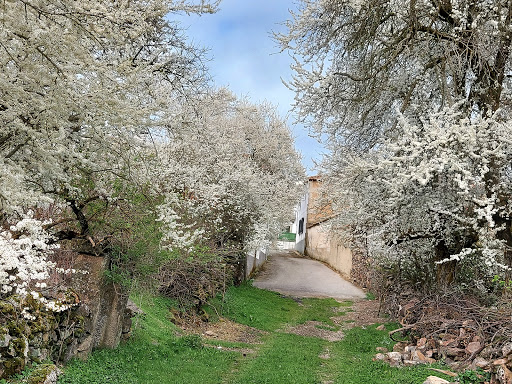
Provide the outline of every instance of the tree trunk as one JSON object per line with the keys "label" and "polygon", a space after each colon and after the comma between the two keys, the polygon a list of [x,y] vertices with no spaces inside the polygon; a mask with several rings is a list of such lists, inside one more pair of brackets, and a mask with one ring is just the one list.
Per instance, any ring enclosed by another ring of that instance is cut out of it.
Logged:
{"label": "tree trunk", "polygon": [[[454,282],[457,264],[456,261],[450,261],[439,264],[436,264],[436,283],[437,287],[446,287],[450,285]],[[450,253],[444,241],[440,241],[435,248],[435,257],[434,261],[437,262],[441,261],[449,257]]]}

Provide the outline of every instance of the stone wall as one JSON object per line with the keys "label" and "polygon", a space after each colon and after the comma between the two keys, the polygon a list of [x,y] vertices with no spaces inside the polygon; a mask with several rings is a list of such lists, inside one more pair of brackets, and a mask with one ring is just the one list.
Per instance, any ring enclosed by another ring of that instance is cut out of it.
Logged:
{"label": "stone wall", "polygon": [[87,255],[79,255],[74,261],[75,268],[90,272],[84,275],[77,274],[77,278],[73,282],[73,286],[80,298],[80,314],[84,317],[85,337],[77,346],[76,355],[81,358],[85,357],[95,348],[99,347],[114,348],[118,346],[123,334],[123,324],[127,321],[126,308],[128,297],[126,290],[122,287],[108,281],[105,277],[105,271],[108,267],[109,260],[105,257],[99,257]]}
{"label": "stone wall", "polygon": [[72,291],[68,291],[63,301],[76,306],[61,312],[48,311],[41,302],[29,296],[25,298],[13,296],[0,301],[0,377],[5,378],[22,371],[29,362],[40,362],[46,360],[61,361],[66,360],[73,356],[77,345],[85,336],[85,325],[84,318],[79,313],[75,295]]}
{"label": "stone wall", "polygon": [[73,357],[86,358],[95,347],[116,348],[121,340],[129,336],[132,312],[127,306],[128,295],[123,288],[105,279],[105,271],[108,266],[108,259],[89,255],[78,255],[74,261],[74,267],[78,270],[88,271],[87,275],[78,273],[72,279],[73,290],[61,287],[46,290],[44,293],[47,298],[71,305],[69,309],[59,312],[48,311],[41,302],[29,296],[24,298],[13,296],[0,300],[0,378],[5,378],[22,371],[28,363],[47,360],[58,361],[67,361]]}

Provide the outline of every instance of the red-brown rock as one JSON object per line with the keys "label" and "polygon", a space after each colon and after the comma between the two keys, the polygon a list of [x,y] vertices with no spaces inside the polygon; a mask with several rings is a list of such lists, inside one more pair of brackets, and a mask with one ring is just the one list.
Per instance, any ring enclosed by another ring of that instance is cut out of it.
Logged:
{"label": "red-brown rock", "polygon": [[465,349],[467,353],[471,355],[472,354],[478,352],[481,348],[482,347],[480,343],[481,342],[470,342],[466,347]]}

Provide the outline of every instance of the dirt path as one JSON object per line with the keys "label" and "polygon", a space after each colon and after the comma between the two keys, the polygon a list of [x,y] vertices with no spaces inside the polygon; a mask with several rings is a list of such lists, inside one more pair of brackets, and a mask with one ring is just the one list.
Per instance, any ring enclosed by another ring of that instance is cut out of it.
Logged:
{"label": "dirt path", "polygon": [[297,257],[295,253],[288,252],[286,253],[276,253],[269,256],[269,259],[263,269],[257,276],[254,281],[253,286],[260,288],[278,292],[287,295],[297,297],[328,297],[345,300],[348,299],[360,299],[365,298],[365,293],[357,287],[343,279],[340,275],[318,261],[303,257]]}
{"label": "dirt path", "polygon": [[[375,329],[386,321],[378,316],[379,302],[374,300],[322,300],[302,298],[309,293],[315,296],[335,296],[346,295],[346,291],[334,292],[333,288],[319,290],[315,284],[293,291],[291,295],[278,295],[254,288],[249,284],[230,290],[226,295],[223,310],[227,317],[220,317],[218,321],[204,322],[185,328],[184,332],[201,335],[207,353],[228,353],[237,355],[233,362],[220,376],[219,383],[228,384],[257,383],[290,383],[305,384],[314,383],[329,384],[349,382],[346,378],[356,374],[366,379],[351,382],[380,383],[379,379],[371,380],[372,371],[359,372],[371,362],[375,348],[384,342],[386,329]],[[283,255],[273,258],[266,271],[256,280],[279,280],[280,273],[279,262],[303,265],[303,273],[325,282],[331,271],[320,263],[310,264],[311,260]],[[352,327],[369,328],[354,336],[348,333]],[[316,264],[328,270],[318,276]],[[369,348],[365,332],[372,333]],[[296,279],[309,280],[299,274]],[[290,289],[290,282],[287,278],[287,289]]]}

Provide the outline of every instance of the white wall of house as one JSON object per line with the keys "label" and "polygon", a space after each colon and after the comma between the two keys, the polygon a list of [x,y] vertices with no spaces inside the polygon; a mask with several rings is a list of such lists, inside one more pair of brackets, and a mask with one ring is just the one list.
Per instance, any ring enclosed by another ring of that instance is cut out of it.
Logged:
{"label": "white wall of house", "polygon": [[301,253],[305,253],[306,233],[307,216],[308,204],[308,191],[303,196],[300,201],[297,205],[295,209],[295,221],[292,227],[292,229],[296,235],[296,239],[294,249]]}

